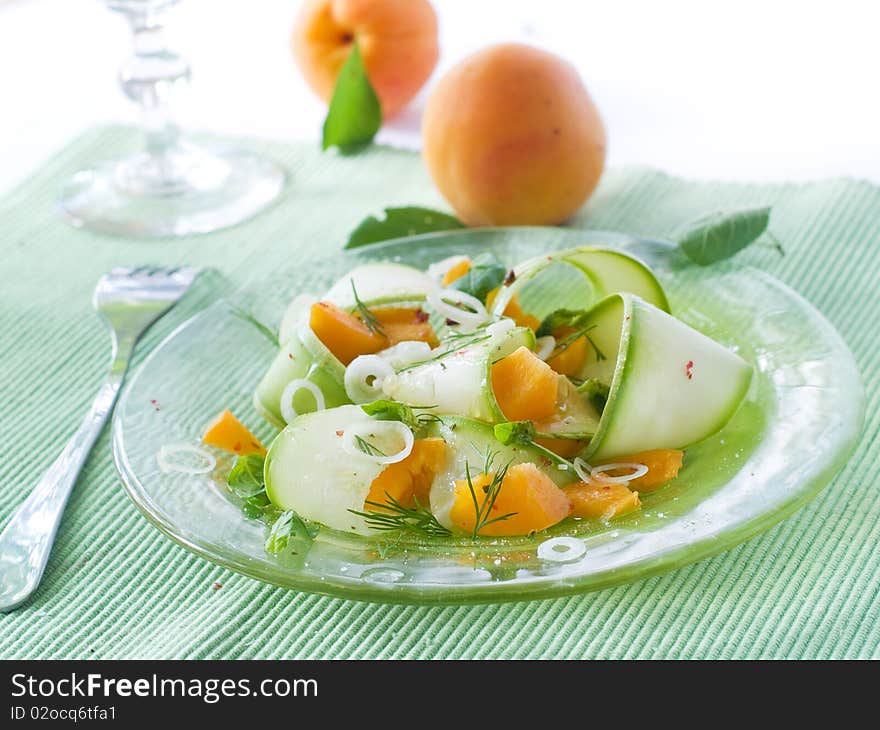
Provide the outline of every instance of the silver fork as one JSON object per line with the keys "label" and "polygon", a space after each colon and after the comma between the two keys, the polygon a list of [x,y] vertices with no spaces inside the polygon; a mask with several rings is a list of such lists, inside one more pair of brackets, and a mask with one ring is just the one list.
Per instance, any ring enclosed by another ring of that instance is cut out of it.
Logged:
{"label": "silver fork", "polygon": [[21,605],[32,595],[41,580],[62,514],[78,475],[114,405],[136,343],[140,336],[181,298],[200,271],[196,268],[163,269],[150,267],[113,269],[99,280],[93,298],[93,305],[109,327],[112,340],[112,360],[108,375],[82,424],[59,456],[46,472],[28,497],[16,511],[0,535],[0,612],[7,612]]}

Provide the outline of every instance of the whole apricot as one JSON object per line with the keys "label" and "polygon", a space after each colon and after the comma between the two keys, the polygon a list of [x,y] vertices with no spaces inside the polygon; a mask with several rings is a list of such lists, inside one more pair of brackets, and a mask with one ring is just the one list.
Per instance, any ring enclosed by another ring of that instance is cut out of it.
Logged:
{"label": "whole apricot", "polygon": [[587,199],[597,185],[605,163],[606,138],[602,120],[575,68],[561,57],[523,44],[501,44],[482,50],[460,62],[439,81],[428,99],[422,126],[424,160],[436,186],[467,225],[555,225],[572,215]]}
{"label": "whole apricot", "polygon": [[428,0],[306,0],[298,13],[292,35],[292,46],[294,57],[307,83],[320,98],[329,101],[332,96],[337,77],[354,44],[358,45],[367,75],[380,100],[383,116],[389,118],[413,98],[432,73],[439,55],[437,17]]}

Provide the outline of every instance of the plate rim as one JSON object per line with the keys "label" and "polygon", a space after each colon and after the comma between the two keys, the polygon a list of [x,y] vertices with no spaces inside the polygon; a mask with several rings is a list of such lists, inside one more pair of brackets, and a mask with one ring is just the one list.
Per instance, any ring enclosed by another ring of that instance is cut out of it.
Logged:
{"label": "plate rim", "polygon": [[[841,439],[841,446],[836,455],[804,481],[796,493],[773,509],[762,513],[733,528],[645,556],[622,567],[589,574],[589,583],[578,582],[582,576],[536,578],[526,583],[495,581],[457,586],[421,583],[413,588],[405,582],[383,584],[367,582],[357,577],[323,576],[298,572],[290,583],[277,580],[242,554],[223,554],[190,538],[171,521],[164,518],[144,489],[138,489],[140,481],[125,457],[122,413],[129,394],[140,376],[168,343],[207,314],[211,307],[205,307],[176,326],[147,355],[125,382],[112,418],[111,435],[113,462],[128,497],[151,524],[177,544],[215,564],[259,581],[291,590],[352,600],[410,605],[469,605],[549,599],[591,592],[645,579],[689,565],[729,550],[782,522],[814,499],[841,472],[861,441],[866,417],[866,401],[864,385],[858,365],[846,341],[820,310],[790,286],[768,273],[748,265],[738,265],[735,271],[746,272],[795,301],[811,315],[836,342],[835,348],[845,352],[858,386],[850,433]],[[433,232],[389,240],[369,246],[343,250],[335,255],[318,257],[318,261],[349,255],[378,254],[405,244],[425,244],[439,238],[496,233],[525,233],[549,230],[538,226],[499,227]],[[619,232],[588,229],[566,229],[571,235],[608,236],[614,245],[627,241],[671,251],[676,247],[666,241]]]}

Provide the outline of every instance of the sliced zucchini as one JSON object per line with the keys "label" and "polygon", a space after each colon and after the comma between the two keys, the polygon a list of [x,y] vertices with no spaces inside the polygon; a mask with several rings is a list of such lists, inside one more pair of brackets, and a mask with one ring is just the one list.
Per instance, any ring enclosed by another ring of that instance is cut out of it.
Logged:
{"label": "sliced zucchini", "polygon": [[[321,390],[327,408],[350,403],[344,387],[345,367],[314,334],[307,323],[303,323],[281,349],[258,385],[253,397],[255,409],[274,426],[282,429],[285,425],[281,409],[281,396],[289,383],[298,379],[305,379],[313,383]],[[308,413],[315,409],[313,395],[301,390],[293,397],[293,406],[297,413]]]}
{"label": "sliced zucchini", "polygon": [[504,419],[492,394],[490,375],[490,365],[523,345],[533,350],[535,341],[533,331],[523,327],[515,327],[496,334],[489,334],[483,329],[466,338],[446,339],[434,350],[432,359],[403,369],[386,379],[382,389],[389,398],[405,403],[432,407],[431,414],[458,414],[494,423]]}
{"label": "sliced zucchini", "polygon": [[[313,333],[308,322],[311,305],[317,300],[304,294],[293,298],[283,317],[279,330],[280,351],[256,389],[253,400],[255,407],[270,423],[280,428],[285,425],[280,408],[280,399],[286,386],[293,380],[303,378],[315,383],[322,391],[327,407],[350,403],[344,388],[345,367]],[[371,263],[355,268],[334,284],[322,298],[347,311],[356,309],[352,281],[362,302],[371,308],[397,303],[423,301],[428,292],[437,287],[436,282],[418,269],[396,263]],[[301,392],[294,397],[294,408],[299,414],[313,411],[313,401],[307,393]]]}
{"label": "sliced zucchini", "polygon": [[683,448],[715,433],[728,422],[746,395],[753,373],[752,367],[735,353],[640,298],[629,294],[612,294],[592,309],[590,323],[596,326],[590,333],[604,360],[593,354],[585,368],[585,377],[594,384],[593,391],[599,393],[604,385],[608,388],[607,399],[597,430],[585,453],[586,458],[603,459],[640,451],[661,448]]}
{"label": "sliced zucchini", "polygon": [[302,517],[339,530],[366,534],[370,532],[363,519],[350,513],[350,509],[362,511],[371,483],[385,467],[371,459],[366,454],[350,453],[342,448],[343,440],[339,433],[356,424],[374,421],[359,406],[345,405],[339,407],[299,416],[276,437],[269,449],[264,468],[267,495],[272,503],[282,509],[293,509]]}
{"label": "sliced zucchini", "polygon": [[[352,453],[343,448],[345,430],[362,424],[379,423],[357,406],[347,405],[323,411],[299,416],[276,437],[266,457],[264,471],[267,495],[273,504],[282,509],[293,509],[302,517],[338,530],[368,535],[374,533],[363,519],[349,511],[362,511],[372,483],[386,467],[361,452]],[[492,427],[485,423],[456,416],[443,416],[433,421],[420,436],[441,437],[448,445],[446,463],[435,476],[430,489],[430,508],[441,523],[451,528],[448,516],[454,494],[454,481],[465,478],[468,465],[473,477],[483,471],[488,461],[490,469],[498,469],[507,464],[530,462],[540,465],[560,487],[575,481],[572,470],[561,470],[538,448],[523,444],[503,445],[495,439]]]}
{"label": "sliced zucchini", "polygon": [[359,299],[368,306],[376,306],[404,302],[416,302],[423,301],[428,293],[438,287],[437,282],[422,271],[406,265],[387,262],[365,264],[354,269],[345,275],[332,286],[321,299],[348,311],[353,311],[356,306],[352,285],[353,281]]}
{"label": "sliced zucchini", "polygon": [[510,282],[502,286],[493,303],[492,310],[496,315],[503,312],[514,295],[530,280],[552,265],[562,263],[571,266],[583,275],[590,291],[586,301],[578,303],[578,307],[588,308],[611,293],[618,292],[628,292],[636,295],[664,311],[669,311],[669,305],[662,287],[650,269],[637,259],[618,251],[590,246],[585,246],[534,258],[518,264],[513,270],[513,276],[508,277]]}
{"label": "sliced zucchini", "polygon": [[278,340],[283,346],[292,337],[299,326],[308,321],[312,305],[317,301],[314,297],[306,294],[300,294],[293,299],[288,306],[283,316],[279,327]]}

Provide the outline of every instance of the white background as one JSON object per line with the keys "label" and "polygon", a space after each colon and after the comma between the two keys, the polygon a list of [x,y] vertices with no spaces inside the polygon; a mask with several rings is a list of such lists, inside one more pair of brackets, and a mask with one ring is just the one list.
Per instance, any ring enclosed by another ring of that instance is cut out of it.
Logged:
{"label": "white background", "polygon": [[[550,49],[575,62],[603,113],[610,135],[609,163],[642,163],[698,179],[801,180],[848,174],[880,182],[880,4],[875,0],[822,2],[775,0],[601,0],[433,0],[441,21],[442,58],[433,78],[468,53],[495,41],[520,40]],[[112,121],[134,121],[136,117],[116,86],[115,71],[130,49],[126,23],[95,0],[0,0],[0,191],[14,185],[73,136],[92,125]],[[169,14],[169,32],[175,46],[191,60],[195,77],[179,116],[192,128],[285,139],[316,139],[324,115],[324,105],[310,94],[291,60],[288,39],[298,0],[186,0]],[[402,116],[381,132],[380,141],[418,147],[418,122],[425,92]]]}

